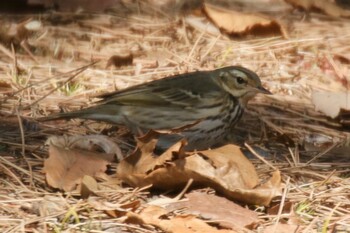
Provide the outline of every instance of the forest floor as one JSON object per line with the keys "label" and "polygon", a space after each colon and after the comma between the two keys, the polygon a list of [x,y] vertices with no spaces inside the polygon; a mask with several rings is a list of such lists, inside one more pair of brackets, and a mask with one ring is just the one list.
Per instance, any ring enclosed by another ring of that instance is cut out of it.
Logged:
{"label": "forest floor", "polygon": [[[133,187],[117,182],[87,198],[76,192],[65,192],[49,185],[44,172],[44,162],[49,156],[49,148],[45,143],[48,137],[64,135],[105,135],[120,148],[123,156],[133,152],[132,135],[124,128],[101,123],[77,120],[39,123],[34,119],[64,110],[68,111],[90,106],[97,99],[93,96],[176,74],[199,70],[210,70],[224,66],[241,65],[258,73],[264,86],[274,94],[269,96],[258,96],[251,101],[245,114],[232,135],[232,142],[244,148],[262,181],[278,169],[284,190],[266,206],[236,203],[256,213],[259,220],[241,228],[230,225],[221,225],[204,214],[190,213],[198,220],[203,220],[212,230],[201,230],[208,232],[350,232],[350,132],[348,96],[350,65],[350,19],[325,15],[320,13],[298,11],[283,1],[274,0],[255,4],[248,1],[247,5],[233,1],[226,3],[226,8],[268,15],[278,21],[283,30],[267,34],[229,35],[219,30],[202,14],[176,13],[150,4],[145,1],[123,1],[106,13],[67,13],[53,12],[1,15],[0,48],[0,232],[195,232],[188,230],[174,230],[189,224],[190,220],[180,213],[172,211],[164,212],[161,218],[152,220],[141,211],[158,201],[171,201],[191,200],[190,196],[183,196],[180,190],[153,190],[148,187]],[[198,189],[182,187],[187,194],[199,192],[214,195],[214,187]],[[116,172],[117,161],[109,165],[109,176]],[[225,221],[238,221],[231,215]],[[179,215],[185,222],[177,223]],[[175,228],[166,227],[173,224]],[[222,4],[228,1],[218,1]]]}

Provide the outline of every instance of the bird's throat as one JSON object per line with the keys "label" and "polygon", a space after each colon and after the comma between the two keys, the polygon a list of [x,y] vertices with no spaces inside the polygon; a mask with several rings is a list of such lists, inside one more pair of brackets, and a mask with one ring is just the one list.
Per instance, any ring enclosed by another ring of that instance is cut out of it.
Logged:
{"label": "bird's throat", "polygon": [[242,95],[239,99],[240,102],[243,107],[244,107],[248,104],[249,100],[250,100],[255,97],[256,93],[257,92],[247,92],[246,94]]}

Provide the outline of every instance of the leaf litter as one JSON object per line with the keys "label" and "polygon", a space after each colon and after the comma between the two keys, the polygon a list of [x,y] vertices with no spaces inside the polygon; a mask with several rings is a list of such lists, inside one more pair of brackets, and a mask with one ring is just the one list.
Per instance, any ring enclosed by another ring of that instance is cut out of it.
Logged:
{"label": "leaf litter", "polygon": [[233,36],[242,35],[253,34],[257,35],[261,34],[266,35],[272,34],[281,35],[287,38],[288,36],[285,28],[279,22],[272,18],[266,15],[253,14],[238,12],[240,11],[229,10],[205,3],[204,4],[203,9],[205,13],[208,17],[218,28],[222,30],[228,34]]}
{"label": "leaf litter", "polygon": [[171,190],[182,187],[191,179],[193,180],[195,185],[209,186],[215,189],[229,198],[237,200],[244,203],[262,205],[268,205],[273,198],[281,194],[283,186],[281,182],[279,171],[274,172],[271,179],[266,181],[264,184],[260,184],[258,176],[252,163],[245,157],[237,146],[233,145],[227,145],[216,149],[186,153],[181,150],[185,143],[180,141],[159,156],[155,156],[153,152],[157,141],[151,138],[147,141],[142,143],[138,142],[138,149],[117,165],[117,176],[123,181],[133,186],[140,187],[151,185],[155,188],[169,190]]}
{"label": "leaf litter", "polygon": [[[347,144],[349,138],[347,114],[343,110],[332,120],[316,110],[310,97],[315,90],[346,93],[348,86],[346,82],[349,66],[347,55],[350,28],[346,18],[341,19],[313,13],[287,12],[288,5],[276,0],[277,9],[274,2],[264,1],[260,4],[226,3],[220,7],[232,12],[247,12],[252,15],[256,12],[287,26],[288,38],[255,36],[254,31],[245,36],[233,37],[205,27],[213,23],[209,19],[193,15],[176,18],[167,17],[167,13],[157,10],[145,2],[133,3],[124,0],[122,5],[112,10],[114,15],[102,13],[93,15],[80,12],[73,14],[62,13],[44,14],[29,20],[20,15],[4,16],[0,19],[4,26],[20,27],[21,23],[33,23],[34,29],[28,27],[24,37],[13,29],[11,38],[0,44],[0,77],[1,115],[1,172],[2,176],[1,207],[2,216],[11,217],[14,221],[1,222],[1,230],[10,232],[29,231],[44,231],[48,229],[75,230],[85,228],[132,232],[156,232],[188,230],[184,225],[188,223],[210,232],[225,230],[221,228],[219,220],[205,209],[203,215],[192,212],[188,218],[178,210],[171,212],[163,206],[154,207],[154,201],[163,199],[155,191],[149,192],[150,182],[140,183],[147,185],[136,188],[125,187],[118,178],[105,174],[106,161],[100,164],[102,177],[94,178],[94,174],[80,174],[71,187],[81,184],[83,188],[75,192],[58,193],[46,183],[42,170],[48,149],[42,147],[45,137],[64,133],[69,135],[104,134],[121,148],[124,154],[131,154],[133,149],[128,140],[120,137],[127,134],[121,129],[107,125],[75,120],[31,127],[24,123],[20,129],[18,119],[24,118],[28,121],[36,117],[63,110],[75,110],[89,105],[97,94],[122,88],[170,75],[195,70],[207,70],[226,65],[243,65],[258,72],[266,86],[275,96],[256,98],[250,105],[245,116],[235,130],[233,141],[239,141],[241,135],[262,157],[250,158],[259,176],[258,184],[262,183],[270,187],[257,186],[253,188],[271,190],[270,184],[282,181],[286,185],[282,195],[279,187],[272,192],[279,193],[279,197],[267,199],[271,206],[246,206],[259,215],[260,221],[255,229],[242,228],[226,230],[247,232],[251,231],[278,232],[288,231],[315,232],[321,228],[330,231],[342,231],[349,225],[348,216],[349,169]],[[170,168],[180,160],[193,159],[212,169],[218,161],[214,162],[205,154],[184,155],[178,151],[180,143],[171,154],[157,160],[149,155],[144,159],[152,164],[145,167],[149,175]],[[109,58],[133,53],[134,59],[115,63],[122,66],[105,68]],[[74,82],[62,83],[72,75],[71,71],[84,66],[96,59],[101,59],[100,63],[89,67],[75,77]],[[217,194],[209,188],[209,195],[230,197],[213,185]],[[274,206],[292,211],[268,211]],[[188,21],[189,17],[201,19],[194,24]],[[181,195],[171,203],[186,201]],[[128,168],[139,172],[142,166]],[[186,182],[178,183],[177,189],[184,187]],[[7,38],[8,32],[2,32],[1,38]],[[88,147],[88,152],[95,151],[96,147]],[[137,178],[130,176],[130,181],[138,182]],[[98,145],[97,153],[104,150]],[[174,228],[166,228],[170,222]],[[281,174],[273,173],[277,168]],[[6,41],[13,41],[13,47]],[[266,196],[272,197],[271,191]],[[82,195],[84,200],[77,199]]]}
{"label": "leaf litter", "polygon": [[249,229],[253,229],[259,224],[260,220],[257,213],[251,210],[245,208],[223,197],[212,195],[208,193],[204,192],[191,192],[185,196],[185,200],[178,202],[173,203],[166,205],[165,209],[169,211],[180,211],[181,214],[191,214],[200,216],[201,218],[215,222],[222,227],[230,229],[238,230]]}
{"label": "leaf litter", "polygon": [[[102,178],[104,173],[111,162],[114,161],[114,154],[102,153],[94,152],[91,148],[92,142],[100,142],[97,144],[102,145],[102,140],[106,144],[107,140],[99,135],[94,138],[90,136],[88,137],[82,137],[74,136],[70,138],[66,137],[60,138],[56,137],[48,139],[49,149],[49,158],[45,160],[43,170],[45,174],[48,185],[66,191],[71,191],[75,189],[77,185],[84,181],[85,189],[90,180],[90,185],[94,185],[91,180],[93,176]],[[62,145],[62,140],[66,141],[64,145]],[[86,148],[86,144],[90,144],[88,148]],[[112,148],[117,148],[116,146],[112,146]],[[90,176],[90,179],[87,176]]]}

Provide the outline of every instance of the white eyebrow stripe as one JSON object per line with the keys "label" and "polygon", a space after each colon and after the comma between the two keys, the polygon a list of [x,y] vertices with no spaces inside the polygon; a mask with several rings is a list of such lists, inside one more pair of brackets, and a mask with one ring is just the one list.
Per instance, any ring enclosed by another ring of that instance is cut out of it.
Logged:
{"label": "white eyebrow stripe", "polygon": [[244,72],[237,70],[231,70],[233,71],[229,71],[235,76],[238,76],[243,78],[247,78],[247,76]]}

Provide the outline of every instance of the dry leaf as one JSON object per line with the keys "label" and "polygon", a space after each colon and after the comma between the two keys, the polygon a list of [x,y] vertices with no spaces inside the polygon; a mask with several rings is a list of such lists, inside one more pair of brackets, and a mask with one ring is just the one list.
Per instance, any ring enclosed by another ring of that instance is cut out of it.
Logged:
{"label": "dry leaf", "polygon": [[285,1],[293,6],[293,7],[302,9],[308,11],[319,11],[323,12],[328,15],[335,17],[350,17],[350,11],[342,8],[337,5],[332,1],[326,0],[285,0]]}
{"label": "dry leaf", "polygon": [[133,62],[133,56],[132,54],[128,54],[130,55],[122,56],[114,55],[109,58],[107,62],[106,68],[107,68],[113,65],[113,66],[117,68],[123,66],[131,65]]}
{"label": "dry leaf", "polygon": [[172,211],[178,209],[184,209],[183,213],[196,215],[209,220],[212,222],[217,222],[218,225],[224,228],[232,229],[236,230],[249,229],[253,229],[260,221],[256,212],[250,210],[242,207],[230,201],[225,198],[201,192],[193,192],[186,195],[187,201],[182,201],[170,204],[165,208]]}
{"label": "dry leaf", "polygon": [[[269,207],[267,210],[267,214],[272,215],[277,215],[281,206],[281,203],[278,203],[274,205]],[[281,213],[285,214],[289,214],[292,210],[293,206],[293,203],[288,201],[284,203],[283,204],[283,208]]]}
{"label": "dry leaf", "polygon": [[[160,156],[155,156],[153,153],[157,143],[157,139],[147,138],[147,134],[144,138],[137,139],[137,146],[135,152],[120,162],[117,169],[117,173],[120,177],[124,175],[132,179],[133,179],[133,176],[139,177],[139,175],[142,176],[151,172],[158,166],[164,165],[167,161],[171,161],[173,158],[173,151],[179,151],[183,145],[184,141],[182,141],[174,145],[170,148],[164,153]],[[140,140],[147,140],[146,143]],[[138,180],[138,178],[135,179]]]}
{"label": "dry leaf", "polygon": [[313,91],[312,94],[312,101],[317,111],[320,111],[326,115],[332,118],[336,118],[339,114],[341,110],[342,109],[346,110],[350,110],[350,97],[349,93],[345,92],[333,92],[317,91]]}
{"label": "dry leaf", "polygon": [[49,158],[44,161],[44,171],[46,174],[46,179],[49,185],[55,188],[62,189],[65,191],[72,191],[82,180],[85,175],[94,177],[98,177],[100,173],[104,173],[108,164],[114,159],[114,155],[99,153],[78,149],[72,149],[67,146],[71,143],[67,137],[63,139],[68,141],[65,147],[63,144],[62,147],[56,146],[62,143],[62,138],[56,137],[48,140],[50,144],[49,147]]}
{"label": "dry leaf", "polygon": [[216,149],[184,154],[180,151],[184,144],[180,142],[176,144],[159,157],[155,157],[152,152],[156,143],[156,139],[153,139],[144,144],[139,142],[139,150],[138,150],[120,163],[117,168],[117,176],[122,180],[130,185],[141,187],[152,185],[157,188],[166,189],[182,188],[187,183],[189,179],[193,179],[196,184],[203,186],[209,186],[224,194],[229,198],[252,204],[268,205],[272,198],[281,194],[282,185],[280,177],[277,171],[272,179],[265,184],[255,188],[259,183],[258,177],[254,168],[250,161],[242,154],[239,147],[233,145],[229,145]]}
{"label": "dry leaf", "polygon": [[116,156],[118,161],[122,160],[124,157],[119,146],[112,141],[108,137],[101,135],[90,135],[82,136],[78,135],[76,136],[69,136],[71,137],[61,136],[56,137],[54,136],[48,138],[46,144],[50,145],[54,145],[58,147],[65,148],[73,148],[91,151],[103,151],[107,154],[114,155]]}
{"label": "dry leaf", "polygon": [[98,191],[98,186],[97,182],[93,177],[86,175],[85,175],[82,180],[80,190],[81,198],[88,198],[91,194],[95,194],[96,191]]}
{"label": "dry leaf", "polygon": [[222,8],[205,3],[203,5],[204,12],[217,27],[226,33],[233,36],[237,36],[251,34],[259,35],[274,34],[281,34],[286,38],[288,37],[286,31],[282,25],[275,20],[269,17],[264,15],[243,13],[234,10]]}
{"label": "dry leaf", "polygon": [[130,213],[128,215],[128,222],[143,224],[150,224],[158,227],[164,231],[170,233],[199,233],[197,232],[206,233],[236,233],[238,232],[230,230],[222,229],[217,229],[209,225],[208,224],[192,215],[181,216],[177,216],[173,217],[167,216],[168,212],[164,208],[157,206],[149,206],[142,210],[140,214]]}

